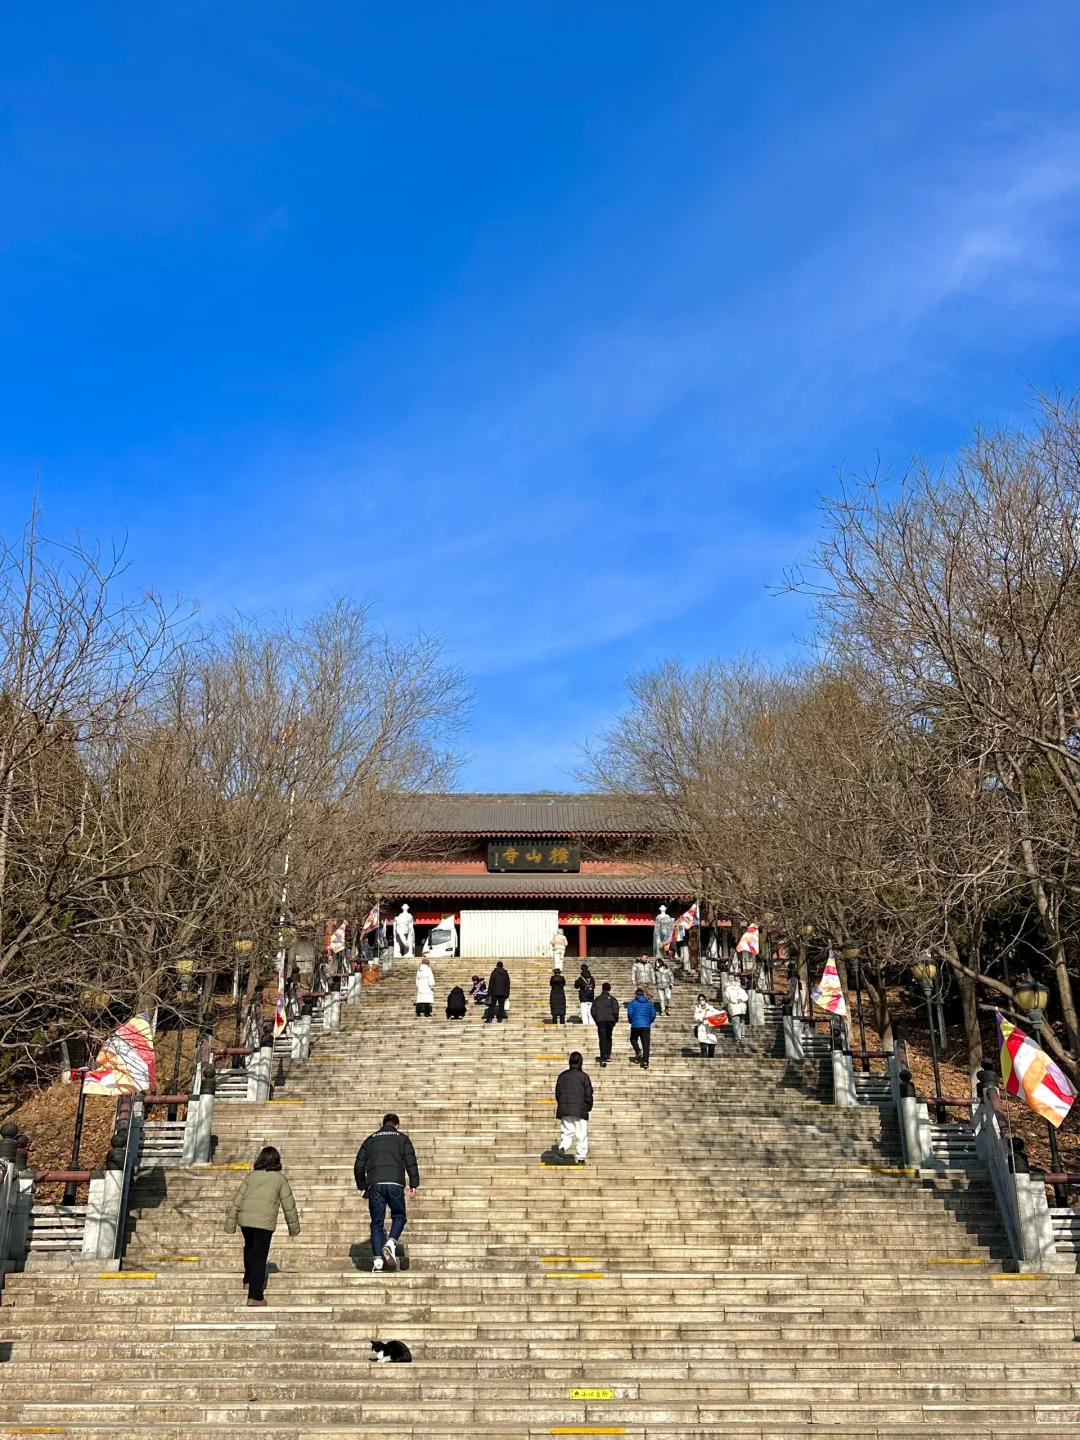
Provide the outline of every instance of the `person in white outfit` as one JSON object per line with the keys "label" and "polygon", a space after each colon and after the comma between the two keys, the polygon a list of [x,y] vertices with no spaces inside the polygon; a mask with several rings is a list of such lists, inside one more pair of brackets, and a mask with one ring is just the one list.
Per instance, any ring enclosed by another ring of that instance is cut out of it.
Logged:
{"label": "person in white outfit", "polygon": [[714,1058],[718,1031],[717,1026],[709,1022],[715,1018],[721,1016],[724,1012],[708,1002],[704,994],[699,994],[694,1012],[695,1034],[699,1044],[701,1057]]}
{"label": "person in white outfit", "polygon": [[641,955],[632,968],[632,983],[635,989],[639,988],[647,993],[649,988],[656,983],[654,967],[647,955]]}
{"label": "person in white outfit", "polygon": [[416,970],[416,997],[415,1010],[418,1017],[422,1016],[431,1017],[433,1012],[435,978],[432,967],[424,960]]}
{"label": "person in white outfit", "polygon": [[661,956],[654,963],[654,971],[658,997],[658,1008],[661,1014],[665,1015],[670,1011],[674,984],[674,974]]}
{"label": "person in white outfit", "polygon": [[564,960],[568,942],[565,932],[559,926],[554,935],[552,941],[552,948],[553,968],[559,971],[563,969]]}
{"label": "person in white outfit", "polygon": [[747,992],[738,979],[733,979],[725,991],[726,1008],[731,1022],[732,1037],[735,1044],[741,1043],[744,1021],[747,1011],[748,996]]}

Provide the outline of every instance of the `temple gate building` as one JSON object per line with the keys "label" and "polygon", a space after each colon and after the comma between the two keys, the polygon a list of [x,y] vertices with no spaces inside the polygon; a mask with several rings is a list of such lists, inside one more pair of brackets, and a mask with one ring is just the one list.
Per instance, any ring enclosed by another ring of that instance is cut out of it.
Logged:
{"label": "temple gate building", "polygon": [[598,794],[531,794],[442,794],[418,797],[407,804],[407,842],[377,878],[384,918],[392,919],[406,902],[414,914],[418,953],[427,935],[446,916],[455,916],[462,958],[549,956],[552,936],[559,925],[568,937],[568,958],[629,956],[652,951],[654,918],[661,903],[676,917],[694,898],[684,879],[663,858],[663,832],[654,803]]}

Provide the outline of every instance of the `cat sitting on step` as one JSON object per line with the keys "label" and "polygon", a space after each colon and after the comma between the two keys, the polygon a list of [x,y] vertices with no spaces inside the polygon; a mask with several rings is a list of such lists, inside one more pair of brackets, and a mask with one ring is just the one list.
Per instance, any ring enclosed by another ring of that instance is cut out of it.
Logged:
{"label": "cat sitting on step", "polygon": [[371,1343],[372,1354],[370,1358],[373,1363],[410,1363],[412,1359],[411,1351],[405,1343],[397,1340],[382,1341],[373,1339]]}

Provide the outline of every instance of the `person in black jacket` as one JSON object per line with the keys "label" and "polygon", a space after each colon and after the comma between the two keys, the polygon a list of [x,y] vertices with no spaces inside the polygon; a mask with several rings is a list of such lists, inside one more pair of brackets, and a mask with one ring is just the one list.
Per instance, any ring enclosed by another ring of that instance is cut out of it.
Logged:
{"label": "person in black jacket", "polygon": [[[398,1269],[397,1243],[407,1223],[404,1189],[407,1179],[410,1199],[415,1194],[420,1182],[417,1160],[411,1139],[399,1130],[400,1120],[395,1113],[386,1113],[380,1129],[365,1140],[359,1150],[354,1165],[355,1184],[362,1196],[368,1200],[371,1225],[371,1241],[374,1271]],[[388,1208],[391,1216],[390,1236],[385,1238],[385,1216]]]}
{"label": "person in black jacket", "polygon": [[505,969],[500,959],[489,977],[488,986],[489,1003],[484,1023],[490,1023],[492,1019],[497,1019],[500,1023],[506,1019],[505,1006],[510,994],[510,973]]}
{"label": "person in black jacket", "polygon": [[468,1008],[464,990],[461,986],[455,986],[449,993],[446,1005],[446,1017],[450,1020],[459,1020],[465,1017]]}
{"label": "person in black jacket", "polygon": [[574,983],[575,988],[579,993],[581,1020],[582,1025],[591,1023],[592,1004],[595,993],[595,980],[587,964],[582,963],[579,976]]}
{"label": "person in black jacket", "polygon": [[583,1056],[576,1051],[569,1055],[569,1068],[560,1074],[555,1086],[556,1112],[561,1128],[558,1150],[568,1157],[576,1142],[576,1160],[579,1165],[585,1164],[588,1151],[588,1118],[593,1106],[593,1088],[590,1078],[583,1071]]}
{"label": "person in black jacket", "polygon": [[619,1020],[619,1003],[611,992],[610,982],[603,982],[600,995],[595,998],[592,1007],[592,1019],[598,1030],[599,1042],[599,1062],[602,1067],[606,1067],[611,1057],[614,1026]]}
{"label": "person in black jacket", "polygon": [[565,977],[561,970],[555,969],[552,974],[550,980],[550,994],[549,999],[551,1018],[553,1023],[565,1025],[566,1010]]}

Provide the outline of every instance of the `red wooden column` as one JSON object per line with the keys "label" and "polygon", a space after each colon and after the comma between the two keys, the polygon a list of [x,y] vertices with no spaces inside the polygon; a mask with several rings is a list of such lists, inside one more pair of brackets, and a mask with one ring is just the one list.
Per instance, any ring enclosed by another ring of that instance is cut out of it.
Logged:
{"label": "red wooden column", "polygon": [[578,950],[580,959],[587,959],[587,925],[584,923],[579,923],[579,941]]}

